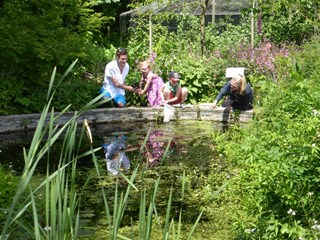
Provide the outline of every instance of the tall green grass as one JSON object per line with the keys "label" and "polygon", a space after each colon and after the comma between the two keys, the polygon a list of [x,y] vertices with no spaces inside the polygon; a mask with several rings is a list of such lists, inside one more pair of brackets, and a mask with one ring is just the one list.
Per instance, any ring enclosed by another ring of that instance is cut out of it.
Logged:
{"label": "tall green grass", "polygon": [[[53,69],[46,102],[41,115],[29,148],[23,150],[24,158],[24,166],[16,192],[13,198],[1,231],[0,240],[15,238],[17,232],[21,233],[22,238],[37,239],[79,239],[81,199],[81,192],[85,187],[89,180],[80,188],[76,183],[77,162],[81,157],[91,156],[95,166],[97,179],[102,176],[101,170],[95,153],[100,149],[91,147],[87,152],[81,153],[80,147],[84,140],[86,131],[91,143],[90,129],[86,123],[82,126],[80,136],[77,132],[78,126],[77,119],[83,112],[105,102],[100,100],[102,96],[98,96],[73,115],[64,125],[59,126],[58,121],[69,109],[68,105],[63,111],[56,115],[50,106],[57,88],[53,86],[57,69]],[[178,222],[171,216],[172,188],[168,198],[165,222],[162,221],[158,213],[156,200],[160,181],[160,177],[155,181],[151,198],[148,199],[147,188],[139,189],[134,182],[139,170],[144,174],[148,174],[148,165],[142,165],[134,169],[129,177],[121,173],[118,179],[123,178],[128,184],[125,192],[119,192],[117,181],[112,204],[108,202],[105,188],[101,188],[108,227],[106,231],[110,239],[133,239],[119,233],[121,228],[121,224],[131,191],[140,191],[141,195],[138,228],[139,239],[152,239],[153,228],[160,230],[163,234],[163,239],[181,239],[182,213],[181,207]],[[47,159],[47,171],[46,178],[35,186],[32,181],[39,162]],[[59,156],[54,156],[59,158],[58,165],[54,171],[49,169],[52,160],[51,149],[59,139],[63,139]],[[73,68],[77,61],[75,61],[68,69],[56,85],[58,86]],[[190,231],[188,239],[190,239],[201,216],[202,212]],[[182,180],[182,200],[186,183]],[[40,193],[45,195],[44,201],[37,198]],[[133,229],[129,236],[133,236],[137,233]],[[111,204],[114,209],[110,209]]]}

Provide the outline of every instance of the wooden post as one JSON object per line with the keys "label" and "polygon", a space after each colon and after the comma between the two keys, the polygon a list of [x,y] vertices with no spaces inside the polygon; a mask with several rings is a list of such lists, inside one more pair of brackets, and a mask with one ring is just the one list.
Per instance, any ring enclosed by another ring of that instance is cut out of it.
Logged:
{"label": "wooden post", "polygon": [[203,58],[206,52],[206,46],[205,29],[205,20],[206,12],[209,1],[210,0],[202,0],[200,5],[201,7],[200,25],[201,39],[201,55]]}
{"label": "wooden post", "polygon": [[152,52],[152,14],[150,14],[149,21],[149,49],[151,55]]}
{"label": "wooden post", "polygon": [[215,12],[216,4],[215,0],[212,0],[212,24],[216,23],[215,22]]}
{"label": "wooden post", "polygon": [[254,33],[255,29],[254,20],[254,12],[253,12],[255,7],[255,3],[256,1],[254,0],[252,9],[251,14],[251,47],[253,50],[254,46]]}
{"label": "wooden post", "polygon": [[253,50],[254,46],[254,15],[252,10],[251,15],[251,47]]}

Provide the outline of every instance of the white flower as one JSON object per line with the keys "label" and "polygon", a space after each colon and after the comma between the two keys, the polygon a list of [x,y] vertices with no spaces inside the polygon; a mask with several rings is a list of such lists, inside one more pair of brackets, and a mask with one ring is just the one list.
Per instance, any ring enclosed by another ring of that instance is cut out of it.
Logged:
{"label": "white flower", "polygon": [[314,143],[313,142],[312,147],[316,147],[316,144]]}
{"label": "white flower", "polygon": [[314,109],[312,111],[315,116],[319,115],[320,113],[320,112]]}
{"label": "white flower", "polygon": [[308,191],[307,196],[309,196],[309,197],[314,195],[314,192],[309,192]]}
{"label": "white flower", "polygon": [[46,230],[47,232],[51,230],[51,227],[50,226],[46,226],[43,228],[45,232]]}
{"label": "white flower", "polygon": [[316,224],[315,225],[310,228],[317,230],[320,230],[320,225]]}
{"label": "white flower", "polygon": [[287,212],[289,215],[295,216],[296,214],[296,212],[290,208]]}

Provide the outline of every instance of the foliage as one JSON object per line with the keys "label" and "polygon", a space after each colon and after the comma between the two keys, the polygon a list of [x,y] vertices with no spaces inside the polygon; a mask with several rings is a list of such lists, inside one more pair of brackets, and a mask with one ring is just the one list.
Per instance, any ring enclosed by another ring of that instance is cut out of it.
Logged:
{"label": "foliage", "polygon": [[[234,48],[242,43],[239,39],[243,39],[247,41],[245,26],[234,26],[225,21],[221,21],[217,27],[211,25],[207,27],[207,31],[211,33],[208,39],[208,50],[207,57],[203,58],[200,54],[200,38],[198,33],[200,25],[199,18],[190,16],[186,13],[176,16],[171,15],[167,13],[163,13],[152,16],[152,54],[145,49],[149,49],[149,13],[146,13],[133,20],[134,26],[129,42],[128,48],[135,47],[139,42],[140,46],[140,55],[136,55],[135,62],[137,63],[146,59],[150,59],[153,64],[153,71],[155,72],[166,81],[168,72],[174,70],[179,72],[181,76],[181,84],[189,89],[189,97],[187,102],[195,103],[213,101],[215,96],[226,81],[225,76],[225,70],[230,62],[230,49]],[[170,31],[165,25],[174,22],[178,23],[176,31]],[[219,32],[217,28],[227,28],[226,32]],[[135,82],[130,75],[127,79],[129,83]],[[129,103],[138,105],[138,98],[132,103],[130,98]],[[237,38],[237,44],[233,41]],[[133,73],[136,79],[136,73]]]}
{"label": "foliage", "polygon": [[[248,127],[233,126],[232,130],[219,139],[215,140],[229,165],[232,177],[222,197],[238,204],[232,205],[230,213],[234,210],[234,230],[244,239],[312,239],[319,237],[318,226],[319,215],[317,210],[320,204],[318,195],[319,169],[319,151],[320,137],[318,128],[320,119],[318,111],[320,107],[319,97],[318,70],[310,67],[319,65],[319,59],[315,55],[306,53],[315,46],[319,46],[319,40],[315,39],[310,45],[306,45],[305,52],[298,52],[294,55],[297,62],[303,63],[298,69],[292,68],[290,74],[277,84],[269,83],[267,92],[263,99],[263,106],[254,120]],[[305,64],[305,60],[312,65]],[[309,74],[303,73],[307,69]],[[308,74],[308,79],[303,77]]]}
{"label": "foliage", "polygon": [[[0,239],[15,238],[50,239],[78,239],[80,227],[81,190],[85,188],[90,179],[85,182],[83,186],[78,186],[76,180],[77,162],[81,157],[91,156],[96,168],[96,178],[101,180],[101,173],[95,152],[102,148],[95,149],[91,146],[92,140],[90,128],[85,121],[79,135],[78,132],[78,119],[83,112],[101,103],[98,96],[73,115],[68,122],[59,128],[55,126],[68,110],[69,105],[59,115],[55,115],[53,109],[50,111],[51,104],[53,97],[57,91],[54,87],[54,82],[56,71],[54,70],[52,74],[47,94],[47,100],[33,136],[29,149],[24,149],[24,167],[17,185],[14,189],[12,200],[3,213],[5,214]],[[139,164],[128,178],[122,173],[118,180],[127,182],[127,188],[123,194],[118,188],[118,181],[115,185],[113,204],[113,209],[109,208],[106,192],[102,185],[101,194],[103,198],[108,226],[105,236],[111,239],[128,239],[121,231],[121,225],[131,189],[141,192],[140,211],[138,225],[138,231],[139,239],[151,239],[155,222],[164,239],[172,235],[174,239],[184,239],[182,232],[182,204],[179,211],[178,223],[174,219],[171,207],[173,192],[173,187],[168,197],[166,212],[163,219],[157,209],[156,201],[160,178],[154,182],[150,200],[146,199],[150,196],[147,192],[148,184],[144,178],[148,176],[148,165],[141,167],[143,188],[139,191],[134,182],[139,168]],[[47,174],[44,180],[36,184],[31,184],[40,161],[47,158]],[[196,218],[194,223],[186,233],[187,239],[191,238],[201,217],[202,211]],[[61,147],[59,156],[50,155],[52,149],[60,138],[64,139]],[[79,151],[82,142],[86,141],[85,134],[89,139],[90,149],[85,152]],[[181,195],[183,201],[186,181],[183,173]],[[64,79],[74,66],[76,61],[69,68],[58,83],[58,86]],[[58,157],[58,165],[52,170],[48,165]],[[128,235],[132,236],[135,233],[132,228]],[[47,116],[50,117],[47,123]]]}
{"label": "foliage", "polygon": [[[130,85],[138,82],[137,63],[150,57],[149,40],[149,17],[151,12],[146,12],[132,19],[130,32],[120,38],[118,24],[119,12],[149,4],[154,1],[122,1],[114,0],[104,1],[100,0],[90,1],[70,0],[64,1],[54,0],[49,3],[42,1],[17,2],[12,0],[5,0],[0,7],[0,36],[0,79],[2,83],[0,89],[3,93],[0,98],[0,114],[4,115],[21,113],[40,112],[45,101],[45,89],[51,77],[47,74],[54,65],[58,67],[57,75],[62,74],[58,70],[68,65],[75,59],[79,59],[80,65],[72,81],[62,91],[55,106],[58,111],[71,102],[76,103],[71,106],[71,111],[96,96],[103,77],[104,66],[114,55],[114,47],[120,45],[129,49],[131,72],[127,80]],[[193,103],[211,101],[216,93],[226,80],[223,73],[227,66],[246,66],[249,81],[253,84],[262,80],[277,80],[286,69],[279,74],[274,66],[278,64],[284,66],[283,61],[287,61],[287,45],[282,44],[288,41],[300,44],[319,31],[318,15],[319,3],[311,0],[287,1],[271,1],[259,1],[255,8],[245,10],[238,26],[231,24],[232,19],[227,17],[215,23],[206,25],[206,55],[203,59],[199,54],[201,50],[200,27],[200,18],[189,15],[190,3],[184,4],[180,15],[173,15],[168,12],[152,15],[152,52],[157,54],[153,69],[166,81],[168,71],[173,69],[181,73],[185,86],[189,87],[190,93],[188,101]],[[257,45],[253,51],[249,45],[250,37],[250,17],[251,9],[258,20],[258,29],[259,36],[255,38]],[[128,93],[128,105],[146,106],[146,100],[136,95]],[[72,93],[65,97],[68,87]],[[271,48],[265,49],[270,42]],[[177,28],[168,27],[176,24]],[[287,62],[288,68],[293,63]]]}
{"label": "foliage", "polygon": [[[246,73],[249,77],[251,79],[263,77],[265,80],[276,81],[280,78],[284,78],[285,72],[279,72],[281,66],[285,67],[284,63],[288,58],[290,50],[294,48],[294,45],[288,46],[284,45],[277,45],[265,40],[261,40],[261,41],[257,43],[253,49],[247,44],[242,44],[246,47],[240,49],[236,48],[231,50],[234,62],[236,62],[242,66],[246,67]],[[284,70],[285,71],[292,66],[288,65]],[[250,82],[255,83],[255,81],[253,80]]]}
{"label": "foliage", "polygon": [[[15,237],[15,228],[23,229],[25,233],[35,239],[46,238],[51,239],[77,237],[77,227],[79,218],[78,213],[78,204],[79,198],[75,190],[75,183],[74,179],[75,169],[77,159],[82,156],[72,154],[76,150],[75,140],[77,129],[77,117],[84,111],[95,105],[97,98],[90,102],[76,113],[65,125],[60,128],[55,127],[55,122],[69,109],[68,105],[60,115],[55,116],[53,111],[49,111],[53,96],[56,91],[52,88],[56,72],[54,69],[51,79],[46,97],[47,101],[40,118],[31,143],[28,150],[24,149],[24,168],[16,188],[11,202],[7,209],[4,223],[1,230],[0,239],[5,239],[9,236]],[[38,164],[46,155],[50,160],[50,148],[64,132],[65,133],[64,144],[61,150],[60,160],[56,171],[49,173],[49,167],[47,177],[38,186],[32,187],[30,183],[33,177]],[[41,191],[46,193],[45,203],[41,202],[40,206],[45,205],[45,216],[38,215],[39,211],[39,205],[36,196]],[[76,62],[74,62],[62,77],[60,83],[72,69]],[[50,116],[49,123],[46,123],[47,116]],[[45,140],[44,146],[40,147],[43,140]],[[71,232],[69,229],[75,229]],[[83,156],[87,155],[84,152]],[[82,136],[79,141],[81,142]]]}
{"label": "foliage", "polygon": [[265,1],[259,1],[258,7],[260,14],[259,16],[262,20],[262,34],[269,39],[276,43],[287,42],[294,42],[298,44],[303,43],[305,39],[309,39],[313,34],[319,33],[319,23],[318,14],[320,5],[318,1],[308,0],[280,0],[278,1],[269,0]]}
{"label": "foliage", "polygon": [[[10,206],[11,200],[13,197],[15,190],[17,186],[18,179],[13,173],[9,172],[2,167],[0,167],[0,179],[1,177],[0,186],[1,191],[0,196],[0,207],[1,205],[0,212],[0,220],[1,226],[3,225],[5,218],[6,213],[7,215],[6,209]],[[1,227],[0,230],[1,232]]]}
{"label": "foliage", "polygon": [[[0,79],[3,84],[2,89],[6,94],[2,95],[2,102],[0,106],[0,114],[7,114],[35,112],[40,112],[45,101],[45,89],[49,82],[50,76],[47,74],[53,66],[64,66],[69,65],[71,61],[78,58],[89,67],[89,59],[93,57],[88,50],[95,48],[94,43],[95,35],[98,34],[102,26],[111,19],[93,11],[90,1],[69,0],[65,1],[30,1],[26,2],[6,0],[0,8],[1,17],[0,22],[0,65],[2,66],[0,72]],[[77,82],[82,81],[81,77]],[[98,51],[94,54],[98,55]],[[101,59],[101,52],[99,55]],[[56,74],[63,74],[59,72]]]}

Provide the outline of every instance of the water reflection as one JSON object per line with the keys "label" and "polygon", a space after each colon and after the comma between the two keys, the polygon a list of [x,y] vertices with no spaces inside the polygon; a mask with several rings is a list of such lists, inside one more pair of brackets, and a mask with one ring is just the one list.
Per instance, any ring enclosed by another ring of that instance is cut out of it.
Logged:
{"label": "water reflection", "polygon": [[[151,131],[147,138],[145,149],[145,155],[147,163],[152,167],[156,166],[159,163],[167,156],[175,149],[176,143],[174,139],[173,141],[172,137],[169,137],[165,132],[158,129],[154,129],[156,130]],[[167,148],[169,151],[165,152]]]}
{"label": "water reflection", "polygon": [[147,160],[147,162],[153,165],[155,165],[159,162],[160,162],[163,156],[164,152],[164,142],[160,141],[159,137],[163,136],[163,132],[159,131],[160,130],[151,131],[147,139],[145,150],[146,150],[145,153]]}
{"label": "water reflection", "polygon": [[126,139],[124,135],[119,135],[121,136],[118,136],[112,141],[108,143],[103,143],[102,147],[103,147],[105,155],[107,168],[108,172],[113,175],[118,175],[120,170],[122,169],[126,171],[130,169],[130,162],[125,152],[125,139]]}
{"label": "water reflection", "polygon": [[[172,206],[173,212],[178,213],[181,206],[181,197],[180,193],[183,171],[186,171],[186,175],[195,175],[195,179],[190,180],[190,188],[201,188],[204,177],[210,171],[214,161],[214,155],[210,132],[224,130],[221,125],[211,122],[198,122],[182,121],[180,122],[170,122],[166,124],[144,123],[96,125],[92,128],[94,148],[103,147],[97,153],[98,166],[101,171],[101,177],[95,179],[95,168],[91,157],[78,159],[77,166],[77,186],[84,186],[81,202],[81,218],[88,222],[90,229],[104,229],[105,216],[101,210],[105,208],[101,194],[101,185],[105,189],[107,198],[111,208],[113,207],[115,188],[119,186],[119,192],[125,192],[128,184],[120,177],[111,177],[114,175],[119,176],[120,171],[129,176],[134,168],[139,165],[144,164],[153,168],[146,175],[144,171],[138,171],[134,184],[141,190],[147,184],[148,190],[153,188],[153,182],[161,176],[159,184],[159,192],[157,196],[158,212],[165,212],[170,191],[174,189],[172,196]],[[14,138],[14,143],[7,146],[0,144],[0,163],[10,163],[16,169],[23,166],[22,145],[16,145],[20,143],[27,147],[30,142],[25,139],[18,142],[18,138]],[[128,226],[134,221],[138,220],[140,207],[141,193],[132,190],[121,225]],[[189,219],[196,218],[198,205],[188,201],[184,203],[184,210]],[[53,165],[55,159],[59,159],[62,141],[50,151],[50,164]],[[81,153],[91,148],[89,141],[84,141],[79,151]],[[41,176],[45,176],[47,169],[47,158],[41,164]],[[14,156],[17,152],[21,155]],[[115,182],[120,185],[115,186]],[[84,184],[89,180],[88,184]]]}
{"label": "water reflection", "polygon": [[[183,121],[179,122],[172,122],[165,124],[157,124],[153,122],[130,123],[120,124],[115,123],[111,124],[100,124],[91,127],[93,138],[93,148],[99,147],[103,144],[109,145],[119,137],[124,136],[124,152],[119,149],[110,155],[109,159],[124,157],[123,152],[127,157],[133,167],[142,162],[147,163],[153,167],[157,166],[164,160],[163,165],[174,165],[177,161],[182,161],[186,164],[192,164],[193,158],[186,160],[187,149],[194,145],[201,143],[207,146],[208,140],[208,134],[212,129],[221,132],[227,131],[229,125],[220,124],[212,122],[200,122]],[[23,168],[23,147],[28,148],[30,144],[33,132],[21,132],[6,134],[0,134],[0,165],[18,172],[21,172]],[[55,144],[50,151],[50,164],[54,167],[59,159],[62,142],[62,139]],[[79,169],[87,169],[93,166],[92,160],[88,157],[77,160]],[[47,156],[43,161],[41,161],[37,169],[40,172],[46,172],[47,168]],[[98,154],[98,158],[105,163],[107,159],[103,148]],[[90,147],[90,143],[86,141],[82,143],[80,151],[87,151]],[[169,143],[168,152],[165,151]],[[121,141],[116,144],[120,145]],[[192,150],[194,152],[199,150]]]}
{"label": "water reflection", "polygon": [[127,138],[123,133],[113,137],[107,136],[104,137],[104,141],[102,145],[103,150],[105,154],[105,158],[107,169],[110,174],[114,176],[118,175],[120,171],[124,172],[129,170],[131,165],[129,157],[127,156],[127,152],[139,152],[142,157],[142,161],[148,165],[148,167],[154,167],[161,163],[164,157],[169,155],[174,149],[176,145],[175,141],[173,141],[171,137],[168,137],[165,132],[158,129],[150,129],[145,139],[141,138],[137,138],[135,145],[127,143]]}

